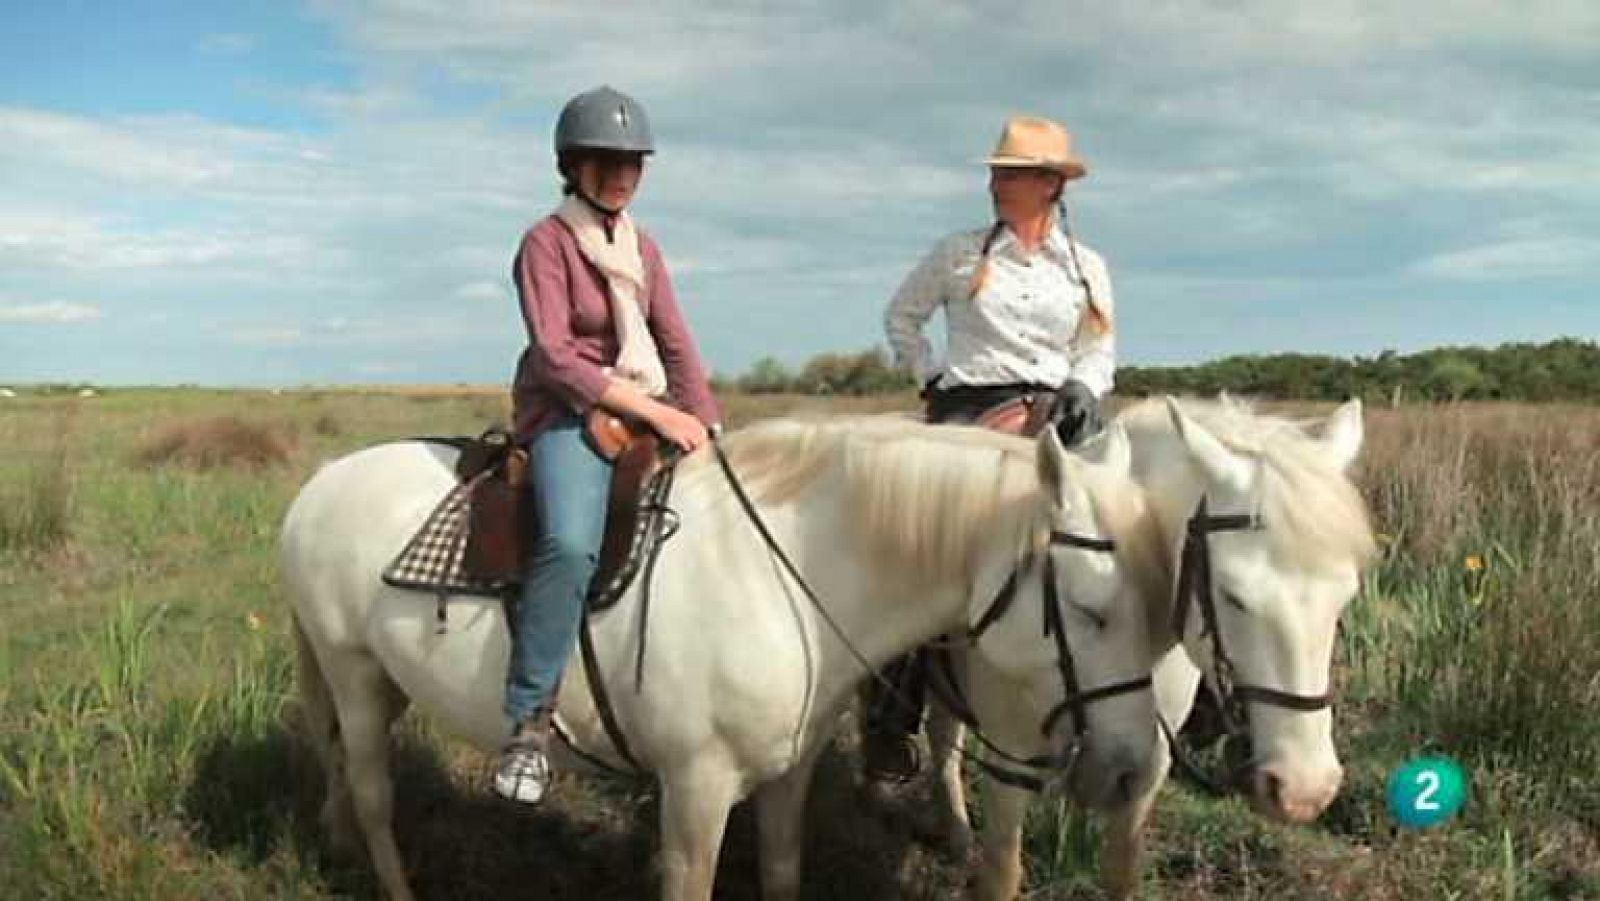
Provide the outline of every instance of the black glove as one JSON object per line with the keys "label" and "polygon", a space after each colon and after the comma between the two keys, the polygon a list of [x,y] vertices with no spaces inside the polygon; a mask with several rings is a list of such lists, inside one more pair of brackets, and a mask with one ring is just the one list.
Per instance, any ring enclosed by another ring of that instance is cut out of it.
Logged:
{"label": "black glove", "polygon": [[1097,396],[1083,383],[1075,379],[1067,379],[1056,392],[1049,420],[1054,427],[1063,446],[1071,449],[1104,429]]}

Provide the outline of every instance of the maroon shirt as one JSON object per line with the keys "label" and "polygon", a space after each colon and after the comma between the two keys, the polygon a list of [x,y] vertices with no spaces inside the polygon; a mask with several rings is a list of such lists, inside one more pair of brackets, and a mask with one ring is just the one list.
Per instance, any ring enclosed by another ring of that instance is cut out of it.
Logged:
{"label": "maroon shirt", "polygon": [[[552,214],[526,231],[512,267],[529,342],[519,359],[513,387],[513,427],[518,440],[528,441],[563,412],[586,413],[597,401],[612,378],[601,370],[613,364],[619,352],[605,278],[585,258],[569,228]],[[710,425],[721,421],[720,409],[711,392],[699,354],[681,313],[658,246],[641,229],[638,233],[646,285],[640,299],[666,373],[670,402]]]}

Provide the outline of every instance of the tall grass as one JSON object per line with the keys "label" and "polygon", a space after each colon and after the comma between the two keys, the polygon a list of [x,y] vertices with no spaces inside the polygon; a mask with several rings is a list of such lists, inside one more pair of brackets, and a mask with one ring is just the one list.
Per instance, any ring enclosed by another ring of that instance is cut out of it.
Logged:
{"label": "tall grass", "polygon": [[[1374,418],[1364,477],[1391,546],[1372,581],[1371,597],[1378,609],[1361,626],[1369,694],[1398,702],[1406,724],[1415,732],[1485,768],[1513,768],[1529,781],[1525,801],[1600,820],[1591,776],[1600,771],[1600,717],[1576,713],[1600,710],[1600,415],[1582,409],[1466,408],[1444,410],[1429,416],[1382,414]],[[1381,619],[1382,641],[1371,642],[1374,618]]]}
{"label": "tall grass", "polygon": [[45,551],[61,545],[69,537],[72,502],[72,475],[68,452],[70,429],[56,433],[53,446],[45,452],[25,455],[19,468],[0,481],[0,553],[23,553]]}
{"label": "tall grass", "polygon": [[[319,460],[382,439],[413,434],[476,433],[499,408],[497,397],[419,398],[331,392],[270,397],[207,392],[122,392],[82,408],[72,444],[56,442],[70,398],[48,400],[0,422],[0,436],[14,449],[0,469],[0,896],[49,899],[326,898],[370,894],[367,876],[328,866],[313,819],[317,794],[292,724],[290,656],[272,546],[285,504]],[[1153,829],[1147,898],[1600,898],[1600,565],[1600,411],[1565,407],[1467,406],[1372,412],[1359,480],[1371,500],[1385,551],[1345,622],[1338,731],[1349,773],[1342,798],[1317,827],[1293,830],[1263,822],[1236,801],[1217,803],[1174,789],[1163,794]],[[424,897],[502,897],[520,891],[562,898],[632,898],[650,893],[651,801],[607,783],[571,783],[536,817],[503,810],[484,797],[481,760],[448,751],[430,732],[408,729],[397,750],[400,839]],[[962,870],[860,812],[841,758],[818,790],[833,806],[812,818],[810,897],[959,898]],[[1383,781],[1394,763],[1429,746],[1459,758],[1473,777],[1467,812],[1448,827],[1422,835],[1396,832],[1383,809]],[[1032,898],[1093,898],[1100,825],[1052,799],[1034,806],[1025,838]],[[777,412],[821,413],[911,407],[909,399],[734,398],[727,398],[728,417],[737,424]],[[735,817],[718,889],[727,897],[754,896],[752,823]],[[247,401],[271,434],[195,429]],[[187,435],[150,459],[153,469],[135,461],[160,436]],[[252,464],[268,446],[289,452],[266,466]]]}

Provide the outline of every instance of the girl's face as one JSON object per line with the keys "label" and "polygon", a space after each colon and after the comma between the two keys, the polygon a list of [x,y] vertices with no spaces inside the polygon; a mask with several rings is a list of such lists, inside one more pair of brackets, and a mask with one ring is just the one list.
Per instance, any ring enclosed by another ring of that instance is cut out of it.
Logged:
{"label": "girl's face", "polygon": [[997,216],[1008,224],[1031,220],[1047,214],[1053,205],[1064,180],[1058,172],[1041,168],[1008,167],[991,167],[990,191]]}
{"label": "girl's face", "polygon": [[585,154],[577,166],[578,187],[592,202],[611,212],[620,212],[631,202],[642,178],[643,166],[643,154],[623,151],[595,150]]}

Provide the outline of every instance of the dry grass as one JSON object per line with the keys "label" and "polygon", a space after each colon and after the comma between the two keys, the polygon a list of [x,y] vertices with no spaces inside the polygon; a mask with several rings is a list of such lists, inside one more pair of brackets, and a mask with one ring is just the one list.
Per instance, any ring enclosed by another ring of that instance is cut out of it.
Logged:
{"label": "dry grass", "polygon": [[[55,562],[60,552],[0,556],[0,821],[0,897],[38,898],[371,898],[371,874],[329,862],[314,817],[322,789],[294,734],[284,610],[271,549],[284,504],[320,461],[381,440],[416,434],[476,434],[503,410],[503,390],[420,386],[402,391],[120,392],[84,405],[69,461],[54,437],[67,398],[43,399],[0,421],[0,492],[31,484],[64,518],[72,565]],[[1370,411],[1360,478],[1387,549],[1345,625],[1338,738],[1349,773],[1340,801],[1314,827],[1288,829],[1174,787],[1161,795],[1144,897],[1263,901],[1269,898],[1600,898],[1600,639],[1600,410],[1569,406],[1465,405]],[[656,803],[651,794],[626,783],[569,779],[543,811],[507,811],[485,793],[483,759],[439,740],[421,719],[407,719],[397,748],[399,837],[422,898],[639,898],[655,894]],[[805,898],[959,899],[968,866],[933,849],[918,798],[875,817],[856,790],[854,748],[847,739],[825,752],[808,823]],[[1472,781],[1467,809],[1447,826],[1423,834],[1396,831],[1384,808],[1384,780],[1396,764],[1426,747],[1460,759]],[[1034,816],[1029,838],[1030,899],[1089,899],[1098,850],[1089,831]],[[730,426],[772,415],[915,411],[918,401],[909,394],[875,398],[723,397]],[[728,827],[718,898],[759,897],[753,816],[742,806]]]}
{"label": "dry grass", "polygon": [[295,448],[293,436],[281,428],[224,415],[181,421],[167,425],[139,444],[132,457],[143,467],[172,466],[201,470],[225,468],[261,469],[288,463]]}

